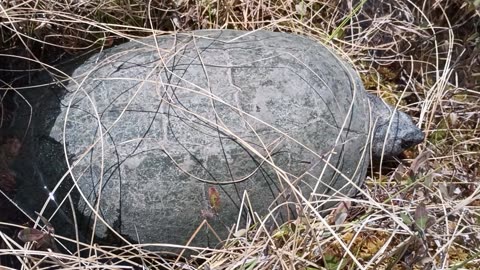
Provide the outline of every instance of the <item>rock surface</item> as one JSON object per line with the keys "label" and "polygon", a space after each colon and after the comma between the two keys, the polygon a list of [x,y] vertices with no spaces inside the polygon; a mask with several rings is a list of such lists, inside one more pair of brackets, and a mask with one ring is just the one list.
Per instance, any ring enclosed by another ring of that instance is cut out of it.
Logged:
{"label": "rock surface", "polygon": [[[304,197],[319,201],[319,208],[326,202],[333,202],[355,193],[357,189],[351,183],[360,185],[365,176],[369,159],[369,136],[374,121],[369,109],[369,99],[359,79],[349,67],[323,46],[313,41],[299,36],[261,31],[252,33],[237,31],[198,31],[193,33],[144,39],[123,44],[92,57],[73,73],[74,81],[67,86],[69,92],[62,100],[65,105],[50,134],[57,141],[66,144],[73,176],[88,203],[81,199],[78,204],[81,212],[88,216],[99,199],[99,213],[106,222],[122,233],[140,241],[185,244],[205,218],[219,236],[224,237],[236,222],[242,203],[244,192],[248,194],[251,211],[243,211],[242,222],[253,210],[261,216],[286,201],[298,201],[291,187],[299,187]],[[213,233],[204,227],[192,243],[205,246],[217,243]],[[98,222],[97,234],[104,235],[107,227]],[[418,142],[418,130],[413,129],[413,141]],[[278,213],[289,213],[282,204]],[[327,200],[325,194],[335,196]]]}

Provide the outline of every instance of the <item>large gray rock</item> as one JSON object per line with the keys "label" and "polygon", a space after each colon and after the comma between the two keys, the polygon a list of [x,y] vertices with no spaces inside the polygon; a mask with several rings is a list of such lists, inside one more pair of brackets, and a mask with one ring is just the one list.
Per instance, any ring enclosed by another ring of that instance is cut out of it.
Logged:
{"label": "large gray rock", "polygon": [[[299,187],[304,197],[314,200],[320,209],[356,192],[365,176],[372,145],[375,156],[396,154],[423,139],[423,135],[405,114],[392,110],[382,102],[366,93],[359,79],[349,66],[320,44],[299,36],[261,31],[250,33],[239,31],[199,31],[191,33],[144,39],[123,44],[92,57],[74,72],[75,82],[70,82],[63,103],[70,105],[63,109],[50,134],[52,138],[66,145],[74,178],[88,203],[81,199],[77,204],[83,214],[90,215],[99,199],[99,213],[105,221],[118,231],[142,242],[162,242],[184,244],[205,218],[222,238],[237,220],[244,190],[248,194],[253,211],[263,215],[285,201],[298,201],[291,187]],[[205,245],[217,242],[208,229],[201,229],[193,244]],[[211,203],[215,189],[219,194],[220,204]],[[106,227],[99,221],[97,233],[104,236]],[[372,127],[376,121],[380,124],[376,130]],[[243,211],[242,221],[250,212]],[[284,206],[278,213],[287,214]],[[371,106],[380,114],[371,113]]]}

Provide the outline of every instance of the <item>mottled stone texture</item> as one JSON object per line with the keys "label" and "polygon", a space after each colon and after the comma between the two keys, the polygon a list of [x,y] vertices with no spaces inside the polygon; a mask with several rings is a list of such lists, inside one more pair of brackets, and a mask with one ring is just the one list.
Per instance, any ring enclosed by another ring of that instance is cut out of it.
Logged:
{"label": "mottled stone texture", "polygon": [[[51,137],[66,144],[68,153],[73,156],[73,175],[84,195],[93,206],[100,199],[100,215],[122,233],[144,242],[162,242],[184,244],[205,218],[222,238],[228,234],[227,228],[236,222],[244,191],[248,193],[253,211],[263,215],[284,201],[296,201],[290,186],[299,187],[307,199],[315,192],[314,200],[325,200],[324,194],[343,196],[356,192],[347,178],[360,185],[365,175],[369,154],[368,141],[372,123],[367,95],[356,74],[322,45],[300,36],[262,31],[251,33],[236,31],[198,31],[193,33],[144,39],[123,44],[92,57],[73,73],[76,83],[68,83],[69,92],[62,100],[71,107],[63,109],[51,132]],[[217,243],[212,233],[205,228],[200,230],[194,244],[205,245]],[[213,209],[208,190],[212,187],[219,192],[220,203]],[[81,199],[78,206],[86,216],[92,211]],[[104,235],[105,227],[100,225],[97,234]],[[249,212],[244,211],[242,222]]]}

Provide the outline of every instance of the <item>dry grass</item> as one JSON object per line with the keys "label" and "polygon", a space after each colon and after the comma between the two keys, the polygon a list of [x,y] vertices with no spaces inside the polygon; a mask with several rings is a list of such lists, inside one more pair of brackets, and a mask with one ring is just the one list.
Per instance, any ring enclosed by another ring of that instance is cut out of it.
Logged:
{"label": "dry grass", "polygon": [[[119,248],[65,239],[79,246],[72,255],[53,250],[41,251],[7,233],[19,228],[18,224],[0,223],[0,238],[0,264],[13,263],[27,269],[46,269],[50,266],[72,269],[122,269],[126,263],[137,268],[194,269],[453,269],[480,269],[480,184],[480,25],[479,2],[464,0],[410,1],[346,1],[228,0],[124,1],[41,0],[29,1],[2,0],[0,6],[1,46],[0,54],[22,69],[38,69],[54,63],[64,54],[71,55],[104,48],[135,37],[161,33],[165,31],[213,28],[264,29],[302,34],[329,44],[354,63],[367,88],[414,117],[427,136],[423,144],[404,154],[404,160],[389,163],[381,168],[373,168],[365,186],[366,192],[325,218],[312,208],[308,211],[299,211],[300,217],[284,224],[272,233],[259,225],[242,235],[232,236],[221,250],[196,249],[192,259],[182,260],[174,254],[162,254],[149,251],[148,246],[123,243]],[[3,79],[6,86],[15,75],[14,71]],[[1,72],[12,72],[12,66],[5,66]],[[33,59],[24,63],[21,57]]]}

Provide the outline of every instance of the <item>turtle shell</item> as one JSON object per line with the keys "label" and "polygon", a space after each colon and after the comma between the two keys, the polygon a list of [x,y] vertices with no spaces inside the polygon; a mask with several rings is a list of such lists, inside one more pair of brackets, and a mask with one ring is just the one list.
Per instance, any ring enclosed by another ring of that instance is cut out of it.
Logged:
{"label": "turtle shell", "polygon": [[[199,230],[193,244],[206,245],[219,241],[215,236],[225,237],[232,225],[240,221],[234,229],[244,228],[245,222],[272,213],[268,219],[287,219],[295,205],[310,200],[310,207],[324,208],[353,195],[364,178],[369,159],[368,142],[371,121],[366,93],[358,77],[347,64],[323,45],[310,39],[296,35],[263,31],[249,32],[226,30],[210,30],[147,38],[122,44],[93,56],[75,71],[63,101],[65,107],[51,132],[52,137],[65,144],[69,155],[75,156],[70,162],[73,177],[83,195],[77,206],[83,214],[90,216],[98,201],[98,212],[105,222],[120,232],[142,242],[163,242],[184,244],[205,219],[212,228]],[[100,221],[97,225],[97,234],[104,235],[107,226]]]}

